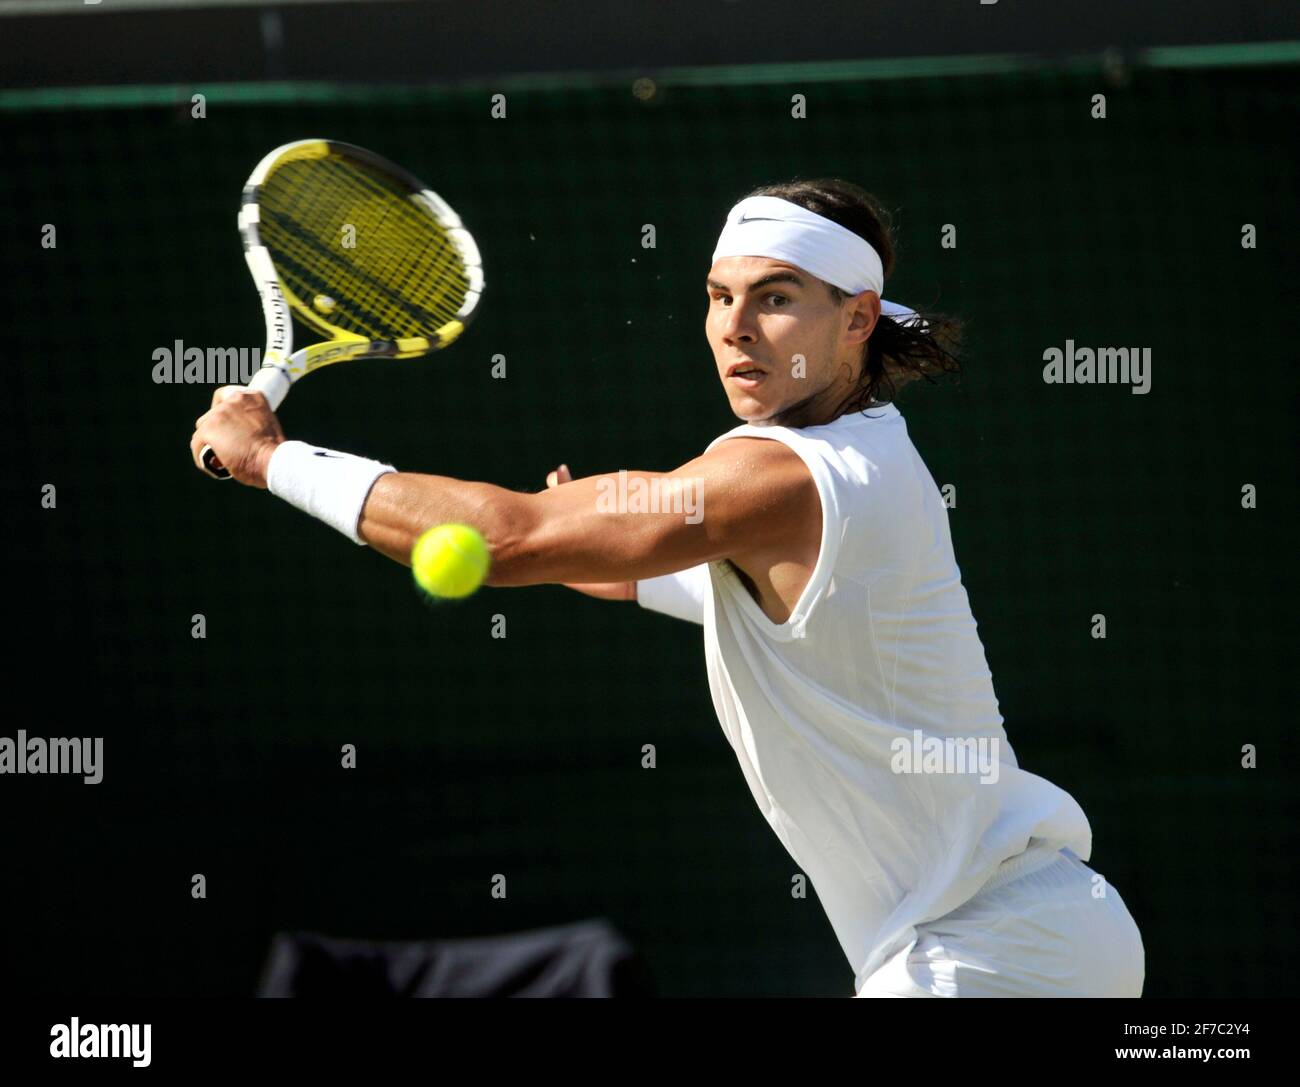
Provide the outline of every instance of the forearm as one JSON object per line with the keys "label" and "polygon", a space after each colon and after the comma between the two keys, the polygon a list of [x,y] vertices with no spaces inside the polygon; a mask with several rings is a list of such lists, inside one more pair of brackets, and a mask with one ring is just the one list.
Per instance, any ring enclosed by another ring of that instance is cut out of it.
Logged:
{"label": "forearm", "polygon": [[[522,493],[483,483],[471,483],[447,477],[409,473],[391,473],[381,476],[370,490],[357,526],[361,539],[394,560],[409,566],[411,548],[422,532],[439,523],[458,522],[469,524],[483,535],[491,558],[486,584],[499,587],[556,583],[598,586],[629,582],[709,560],[718,546],[703,523],[683,523],[682,513],[604,512],[601,477],[589,477],[537,494]],[[633,588],[625,589],[623,599],[635,599]]]}
{"label": "forearm", "polygon": [[570,588],[594,598],[615,601],[634,601],[638,600],[636,580],[623,582],[595,583],[564,583]]}
{"label": "forearm", "polygon": [[[489,554],[500,553],[513,533],[511,526],[519,520],[516,508],[521,495],[495,485],[427,474],[396,472],[381,476],[369,493],[358,524],[358,533],[371,547],[397,562],[409,566],[412,548],[420,535],[433,526],[448,523],[470,524],[483,535],[489,547]],[[487,582],[493,583],[490,573]]]}

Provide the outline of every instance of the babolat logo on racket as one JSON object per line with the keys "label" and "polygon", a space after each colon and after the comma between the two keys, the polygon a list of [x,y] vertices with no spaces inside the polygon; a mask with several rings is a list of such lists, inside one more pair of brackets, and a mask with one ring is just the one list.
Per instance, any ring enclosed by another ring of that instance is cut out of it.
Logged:
{"label": "babolat logo on racket", "polygon": [[275,304],[273,308],[273,314],[268,329],[268,349],[284,350],[288,325],[288,318],[284,303],[284,298],[278,282],[273,279],[265,282],[264,287]]}

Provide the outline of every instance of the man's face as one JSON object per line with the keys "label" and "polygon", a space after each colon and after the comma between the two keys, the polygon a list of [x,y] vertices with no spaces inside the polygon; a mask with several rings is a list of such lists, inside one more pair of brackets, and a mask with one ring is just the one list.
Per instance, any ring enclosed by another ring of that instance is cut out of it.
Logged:
{"label": "man's face", "polygon": [[788,425],[813,425],[831,420],[821,417],[830,401],[851,388],[860,374],[861,346],[869,335],[874,318],[863,327],[858,314],[864,307],[852,301],[836,302],[825,283],[792,264],[768,258],[743,256],[718,259],[707,277],[708,306],[705,332],[734,415],[748,423],[777,422]]}

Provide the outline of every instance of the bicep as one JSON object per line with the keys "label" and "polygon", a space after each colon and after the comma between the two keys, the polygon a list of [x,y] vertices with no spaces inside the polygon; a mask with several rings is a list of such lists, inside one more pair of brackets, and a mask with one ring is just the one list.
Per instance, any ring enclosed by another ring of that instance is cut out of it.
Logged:
{"label": "bicep", "polygon": [[765,439],[731,439],[670,473],[622,471],[579,479],[534,495],[520,496],[513,529],[494,551],[490,584],[508,585],[648,579],[701,564],[761,551],[780,551],[786,537],[797,538],[811,505],[815,516],[819,505],[811,475],[799,457],[785,446]]}

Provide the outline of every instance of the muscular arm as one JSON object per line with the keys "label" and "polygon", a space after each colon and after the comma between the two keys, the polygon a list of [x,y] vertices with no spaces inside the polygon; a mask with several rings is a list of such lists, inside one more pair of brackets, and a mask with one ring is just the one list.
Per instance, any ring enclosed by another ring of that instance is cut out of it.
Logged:
{"label": "muscular arm", "polygon": [[[456,520],[471,524],[485,536],[492,561],[487,584],[506,587],[558,582],[606,589],[610,583],[633,582],[727,557],[744,570],[748,561],[778,563],[816,554],[821,529],[820,500],[810,472],[799,456],[783,443],[760,438],[732,438],[670,473],[628,472],[568,480],[539,494],[524,494],[488,484],[413,473],[385,473],[373,485],[356,528],[363,540],[395,561],[407,565],[413,543],[427,527]],[[271,459],[285,436],[262,394],[231,385],[215,391],[210,409],[196,421],[189,448],[196,468],[201,468],[201,448],[207,443],[236,480],[265,490]],[[637,484],[658,485],[660,502],[636,506]],[[672,502],[671,486],[678,486],[677,503]],[[630,501],[617,503],[620,490]]]}
{"label": "muscular arm", "polygon": [[[633,506],[638,480],[659,486],[658,512],[618,512],[619,473],[581,478],[536,494],[523,494],[493,485],[413,473],[393,473],[380,477],[368,497],[358,531],[371,547],[406,565],[418,535],[432,525],[458,520],[475,526],[486,539],[492,559],[487,584],[495,586],[633,581],[720,559],[796,550],[820,534],[820,504],[812,477],[801,459],[782,442],[736,437],[669,473],[627,472],[624,492]],[[681,499],[672,505],[674,485]]]}

